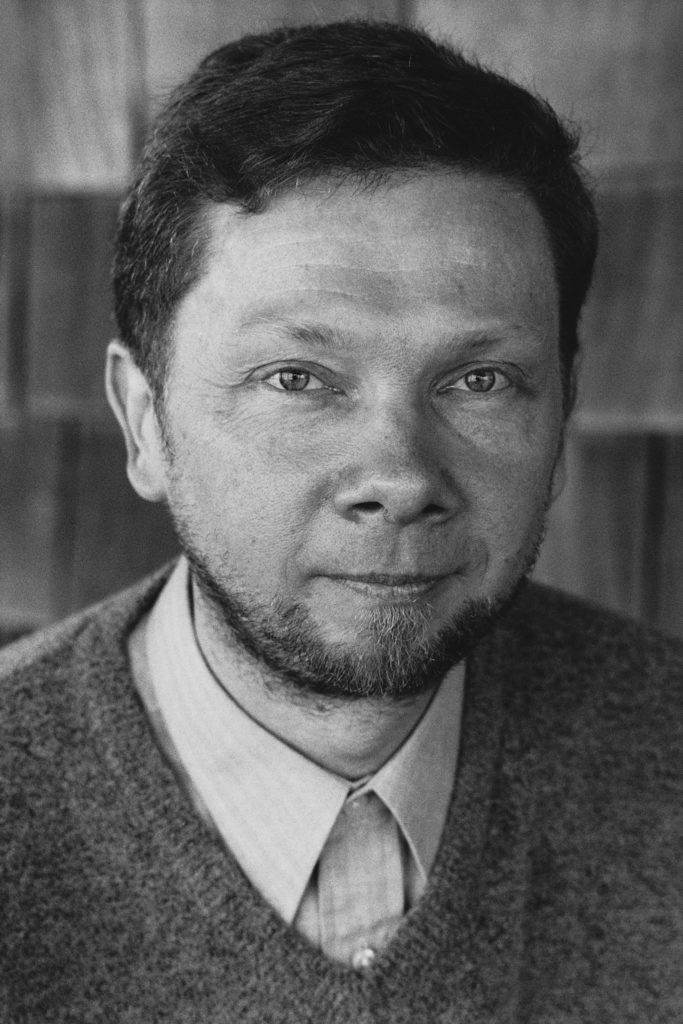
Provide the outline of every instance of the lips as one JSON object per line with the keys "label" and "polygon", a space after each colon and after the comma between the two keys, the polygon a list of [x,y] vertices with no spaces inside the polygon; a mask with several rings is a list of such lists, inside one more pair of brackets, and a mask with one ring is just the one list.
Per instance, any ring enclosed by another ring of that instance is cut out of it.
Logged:
{"label": "lips", "polygon": [[344,574],[325,574],[326,578],[348,590],[370,597],[382,599],[407,600],[419,598],[428,594],[443,580],[450,574],[441,573],[437,575],[378,573]]}
{"label": "lips", "polygon": [[432,575],[426,574],[394,574],[377,572],[373,573],[351,574],[333,573],[327,574],[329,578],[339,580],[343,582],[363,584],[384,587],[402,587],[406,588],[430,586],[449,575],[448,573],[441,573]]}

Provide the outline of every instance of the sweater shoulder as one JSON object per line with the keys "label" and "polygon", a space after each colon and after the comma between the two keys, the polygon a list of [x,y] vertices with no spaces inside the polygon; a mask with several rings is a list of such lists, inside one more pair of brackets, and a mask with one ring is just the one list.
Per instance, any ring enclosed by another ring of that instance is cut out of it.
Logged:
{"label": "sweater shoulder", "polygon": [[490,638],[480,649],[477,670],[502,681],[506,717],[520,733],[527,748],[546,751],[549,764],[572,766],[578,771],[594,772],[609,759],[620,776],[640,757],[654,768],[665,763],[673,777],[673,755],[681,741],[683,678],[683,643],[638,622],[545,586],[530,584],[519,595]]}
{"label": "sweater shoulder", "polygon": [[62,725],[67,729],[77,717],[78,692],[101,676],[104,680],[109,674],[102,667],[112,663],[125,664],[124,652],[127,635],[153,602],[171,570],[169,565],[156,573],[53,625],[15,641],[0,651],[0,732],[6,749],[17,746],[26,731],[40,744],[40,734],[44,733],[46,745],[52,748]]}
{"label": "sweater shoulder", "polygon": [[629,793],[638,814],[648,800],[658,804],[675,785],[677,753],[682,739],[683,643],[635,621],[547,587],[529,584],[504,618],[489,647],[487,670],[502,678],[508,728],[522,749],[536,752],[546,778],[557,777],[563,786],[585,785],[586,793],[601,793],[607,807],[622,804]]}
{"label": "sweater shoulder", "polygon": [[642,681],[683,681],[683,640],[668,636],[643,623],[607,609],[593,602],[576,597],[542,584],[532,583],[527,586],[514,606],[508,619],[509,626],[525,648],[534,649],[539,657],[554,661],[558,672],[571,666],[578,667],[591,678],[626,679],[636,676]]}

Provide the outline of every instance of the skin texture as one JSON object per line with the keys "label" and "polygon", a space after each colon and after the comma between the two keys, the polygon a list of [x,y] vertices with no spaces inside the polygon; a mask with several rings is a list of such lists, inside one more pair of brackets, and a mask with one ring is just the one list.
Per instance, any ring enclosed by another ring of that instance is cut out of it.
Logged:
{"label": "skin texture", "polygon": [[[111,346],[107,389],[128,445],[130,479],[144,497],[168,502],[185,547],[197,567],[194,590],[196,631],[210,667],[249,713],[309,756],[352,778],[383,763],[413,727],[446,669],[487,626],[533,563],[552,489],[563,428],[557,288],[545,226],[531,199],[509,183],[476,175],[434,171],[395,177],[373,190],[319,181],[285,194],[256,216],[218,205],[205,213],[209,242],[204,275],[179,305],[172,331],[173,351],[161,428],[145,380],[121,345]],[[349,579],[371,573],[370,583]]]}

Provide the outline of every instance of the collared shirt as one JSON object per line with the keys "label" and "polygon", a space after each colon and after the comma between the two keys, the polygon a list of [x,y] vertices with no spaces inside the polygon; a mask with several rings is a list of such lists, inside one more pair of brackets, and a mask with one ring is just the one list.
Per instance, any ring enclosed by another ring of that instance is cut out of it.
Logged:
{"label": "collared shirt", "polygon": [[[202,816],[214,826],[253,884],[280,915],[333,958],[363,966],[390,939],[402,916],[422,894],[438,846],[453,785],[457,760],[464,671],[459,665],[447,675],[419,723],[393,756],[372,776],[356,786],[306,758],[252,719],[229,697],[230,678],[217,681],[203,658],[193,629],[187,561],[181,558],[151,611],[132,634],[130,645],[133,674],[161,743]],[[378,914],[373,910],[373,892],[382,894]],[[362,825],[353,827],[354,811],[361,810]]]}

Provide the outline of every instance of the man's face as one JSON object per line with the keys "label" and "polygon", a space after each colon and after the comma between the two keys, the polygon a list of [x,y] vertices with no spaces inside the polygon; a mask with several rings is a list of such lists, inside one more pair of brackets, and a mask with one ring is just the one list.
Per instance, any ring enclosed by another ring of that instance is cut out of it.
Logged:
{"label": "man's face", "polygon": [[562,431],[562,394],[558,342],[558,296],[550,248],[540,215],[527,195],[500,180],[451,172],[423,172],[368,190],[319,182],[284,195],[256,216],[218,205],[207,212],[210,240],[205,274],[176,310],[164,421],[170,450],[164,488],[180,534],[202,581],[202,591],[250,650],[275,672],[317,692],[399,696],[433,684],[474,635],[481,633],[530,568],[540,538]]}

